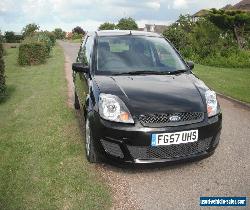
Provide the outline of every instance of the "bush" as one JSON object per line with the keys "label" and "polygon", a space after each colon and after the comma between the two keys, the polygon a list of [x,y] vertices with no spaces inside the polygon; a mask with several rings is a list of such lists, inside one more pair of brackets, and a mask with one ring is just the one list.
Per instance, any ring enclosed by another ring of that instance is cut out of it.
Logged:
{"label": "bush", "polygon": [[250,52],[246,50],[250,48],[250,38],[245,40],[245,49],[240,49],[234,35],[229,31],[224,31],[219,28],[213,23],[206,18],[202,18],[195,22],[191,22],[189,16],[180,16],[177,22],[168,27],[163,33],[164,37],[168,38],[180,52],[187,60],[192,60],[198,63],[206,65],[221,67],[231,67],[235,68],[240,67],[244,68],[246,67],[250,67],[250,58],[249,60]]}
{"label": "bush", "polygon": [[0,41],[0,101],[2,100],[5,95],[6,91],[5,76],[5,68],[3,56],[3,52],[4,52],[2,43]]}
{"label": "bush", "polygon": [[36,41],[27,41],[26,39],[26,41],[20,44],[19,48],[18,63],[21,65],[32,65],[45,63],[48,55],[48,49],[45,43]]}
{"label": "bush", "polygon": [[51,42],[52,46],[55,46],[56,41],[56,37],[54,33],[53,32],[45,31],[44,33],[49,37]]}
{"label": "bush", "polygon": [[14,32],[10,31],[6,31],[3,37],[4,38],[6,43],[20,43],[20,42],[23,38],[23,36],[21,35],[16,35]]}
{"label": "bush", "polygon": [[38,32],[40,33],[36,33],[33,38],[34,39],[36,39],[34,40],[45,44],[46,48],[46,52],[48,57],[53,46],[53,44],[49,36],[44,32]]}
{"label": "bush", "polygon": [[239,51],[228,54],[227,57],[223,56],[219,53],[215,54],[217,55],[206,57],[208,58],[201,59],[199,63],[206,65],[219,67],[238,68],[250,68],[250,52],[242,50],[239,50]]}
{"label": "bush", "polygon": [[84,34],[73,33],[72,38],[73,40],[78,39],[82,39],[83,35]]}
{"label": "bush", "polygon": [[61,28],[56,28],[53,32],[55,35],[56,39],[65,39],[66,34],[65,30],[64,32]]}

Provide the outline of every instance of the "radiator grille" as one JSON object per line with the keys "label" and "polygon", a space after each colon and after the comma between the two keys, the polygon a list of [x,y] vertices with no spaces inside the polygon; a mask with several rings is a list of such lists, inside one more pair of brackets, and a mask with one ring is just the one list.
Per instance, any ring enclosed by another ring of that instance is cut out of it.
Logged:
{"label": "radiator grille", "polygon": [[[183,113],[175,113],[155,114],[147,114],[138,116],[138,120],[140,121],[143,126],[150,127],[157,127],[172,126],[176,126],[188,124],[195,123],[203,121],[204,117],[204,113],[200,112],[187,112]],[[177,121],[171,121],[171,117],[174,117],[172,116],[176,116],[180,119]]]}

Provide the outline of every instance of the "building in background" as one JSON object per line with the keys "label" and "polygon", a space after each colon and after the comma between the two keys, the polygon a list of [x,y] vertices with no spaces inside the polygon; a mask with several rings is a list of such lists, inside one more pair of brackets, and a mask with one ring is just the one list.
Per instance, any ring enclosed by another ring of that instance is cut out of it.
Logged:
{"label": "building in background", "polygon": [[144,24],[146,25],[142,28],[137,29],[140,31],[150,32],[154,32],[159,34],[163,33],[165,29],[167,29],[168,26],[164,25],[148,24]]}
{"label": "building in background", "polygon": [[[226,10],[239,10],[243,11],[250,12],[250,0],[243,0],[238,3],[234,5],[229,4],[221,8],[221,9]],[[206,16],[209,12],[209,10],[207,9],[203,9],[199,11],[193,15],[192,16],[194,21],[196,21],[201,17],[202,17]]]}

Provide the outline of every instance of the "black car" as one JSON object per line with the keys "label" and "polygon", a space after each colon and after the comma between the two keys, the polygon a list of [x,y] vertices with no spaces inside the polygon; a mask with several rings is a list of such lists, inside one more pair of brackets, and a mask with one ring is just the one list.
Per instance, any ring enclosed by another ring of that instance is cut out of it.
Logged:
{"label": "black car", "polygon": [[153,33],[134,31],[118,31],[99,31],[87,34],[81,46],[76,63],[72,63],[73,77],[75,88],[75,108],[84,111],[86,138],[86,155],[90,162],[106,159],[122,163],[133,163],[137,164],[144,163],[175,162],[207,157],[213,153],[219,142],[222,123],[222,116],[215,92],[211,90],[191,72],[194,66],[192,62],[185,62],[176,49],[172,46],[170,42],[160,35]]}

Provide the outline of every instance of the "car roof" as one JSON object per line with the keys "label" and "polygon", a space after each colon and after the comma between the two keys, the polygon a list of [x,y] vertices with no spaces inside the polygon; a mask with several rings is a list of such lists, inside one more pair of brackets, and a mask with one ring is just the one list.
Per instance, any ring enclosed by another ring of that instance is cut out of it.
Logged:
{"label": "car roof", "polygon": [[156,33],[150,32],[139,31],[131,30],[99,30],[101,31],[88,32],[88,35],[93,36],[91,35],[104,36],[115,36],[130,35],[143,36],[158,37],[162,37],[161,35]]}

